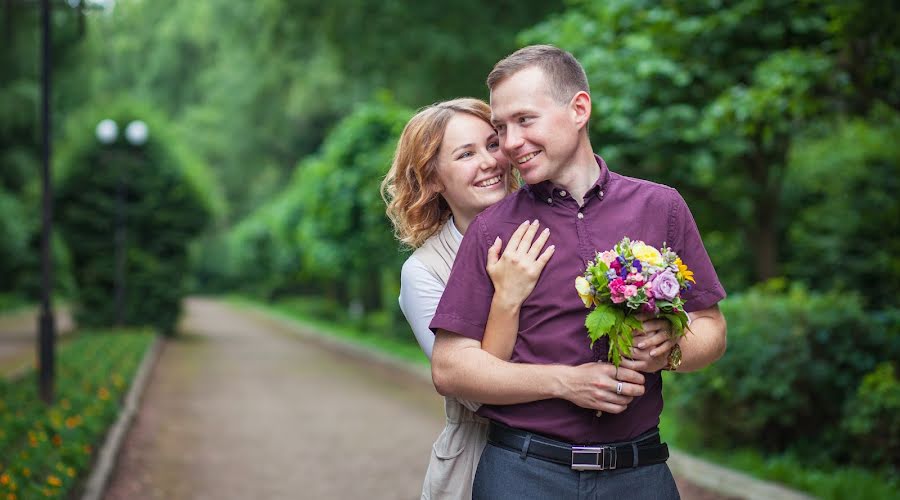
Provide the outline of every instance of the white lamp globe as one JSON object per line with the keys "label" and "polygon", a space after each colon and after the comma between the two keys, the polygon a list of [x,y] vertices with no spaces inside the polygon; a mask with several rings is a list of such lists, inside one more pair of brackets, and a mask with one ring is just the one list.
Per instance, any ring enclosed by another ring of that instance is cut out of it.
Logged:
{"label": "white lamp globe", "polygon": [[140,146],[146,143],[149,133],[148,127],[145,122],[136,119],[128,124],[125,130],[125,136],[129,143],[136,146]]}
{"label": "white lamp globe", "polygon": [[105,119],[98,123],[95,131],[97,139],[103,144],[112,144],[116,139],[118,135],[118,126],[112,119]]}

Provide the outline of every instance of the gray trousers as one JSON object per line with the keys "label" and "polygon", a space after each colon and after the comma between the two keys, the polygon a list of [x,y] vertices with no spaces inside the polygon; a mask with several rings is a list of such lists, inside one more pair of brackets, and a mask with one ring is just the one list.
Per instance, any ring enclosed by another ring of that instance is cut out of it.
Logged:
{"label": "gray trousers", "polygon": [[632,468],[603,471],[576,471],[567,466],[528,456],[523,458],[519,453],[488,443],[480,459],[473,485],[473,500],[574,499],[583,500],[594,499],[675,500],[680,498],[673,476],[665,463]]}

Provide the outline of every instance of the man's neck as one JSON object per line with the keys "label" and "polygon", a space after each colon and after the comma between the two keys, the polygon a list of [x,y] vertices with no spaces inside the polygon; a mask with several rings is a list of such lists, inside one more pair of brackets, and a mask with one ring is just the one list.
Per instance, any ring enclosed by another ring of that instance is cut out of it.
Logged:
{"label": "man's neck", "polygon": [[550,179],[553,184],[567,190],[579,206],[583,205],[584,196],[587,192],[596,182],[600,174],[600,168],[596,160],[589,141],[585,140],[578,148],[572,158],[565,167],[559,174],[557,178]]}

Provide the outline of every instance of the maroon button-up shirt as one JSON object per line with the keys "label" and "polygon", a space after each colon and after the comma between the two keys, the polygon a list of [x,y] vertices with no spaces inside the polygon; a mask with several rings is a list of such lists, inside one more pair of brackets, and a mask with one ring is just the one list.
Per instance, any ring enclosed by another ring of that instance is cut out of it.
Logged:
{"label": "maroon button-up shirt", "polygon": [[[471,223],[460,246],[450,278],[430,327],[434,331],[442,329],[480,341],[483,337],[494,289],[485,268],[488,249],[498,235],[505,243],[523,221],[537,219],[552,231],[547,245],[556,244],[556,251],[543,271],[534,290],[521,307],[519,330],[511,361],[519,363],[576,365],[606,359],[608,341],[604,337],[591,348],[584,321],[588,313],[574,287],[575,278],[583,273],[597,251],[609,250],[625,236],[658,247],[668,244],[694,273],[696,284],[685,295],[687,312],[710,308],[726,296],[703,245],[694,220],[685,202],[675,189],[643,180],[626,177],[610,171],[598,155],[601,172],[596,183],[584,196],[584,204],[580,207],[570,194],[548,182],[526,186],[483,212]],[[628,440],[658,425],[663,406],[661,377],[659,373],[645,374],[645,395],[634,399],[624,413],[597,416],[595,411],[581,408],[565,400],[553,399],[514,405],[483,405],[478,414],[510,426],[535,432],[574,444],[596,444]]]}

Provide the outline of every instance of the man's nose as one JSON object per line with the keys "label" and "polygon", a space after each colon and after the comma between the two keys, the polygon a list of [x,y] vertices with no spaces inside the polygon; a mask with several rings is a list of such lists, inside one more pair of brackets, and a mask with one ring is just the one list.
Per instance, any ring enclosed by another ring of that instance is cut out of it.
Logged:
{"label": "man's nose", "polygon": [[509,152],[514,151],[523,145],[524,141],[521,133],[515,128],[510,126],[507,130],[505,135],[503,139],[503,149]]}

